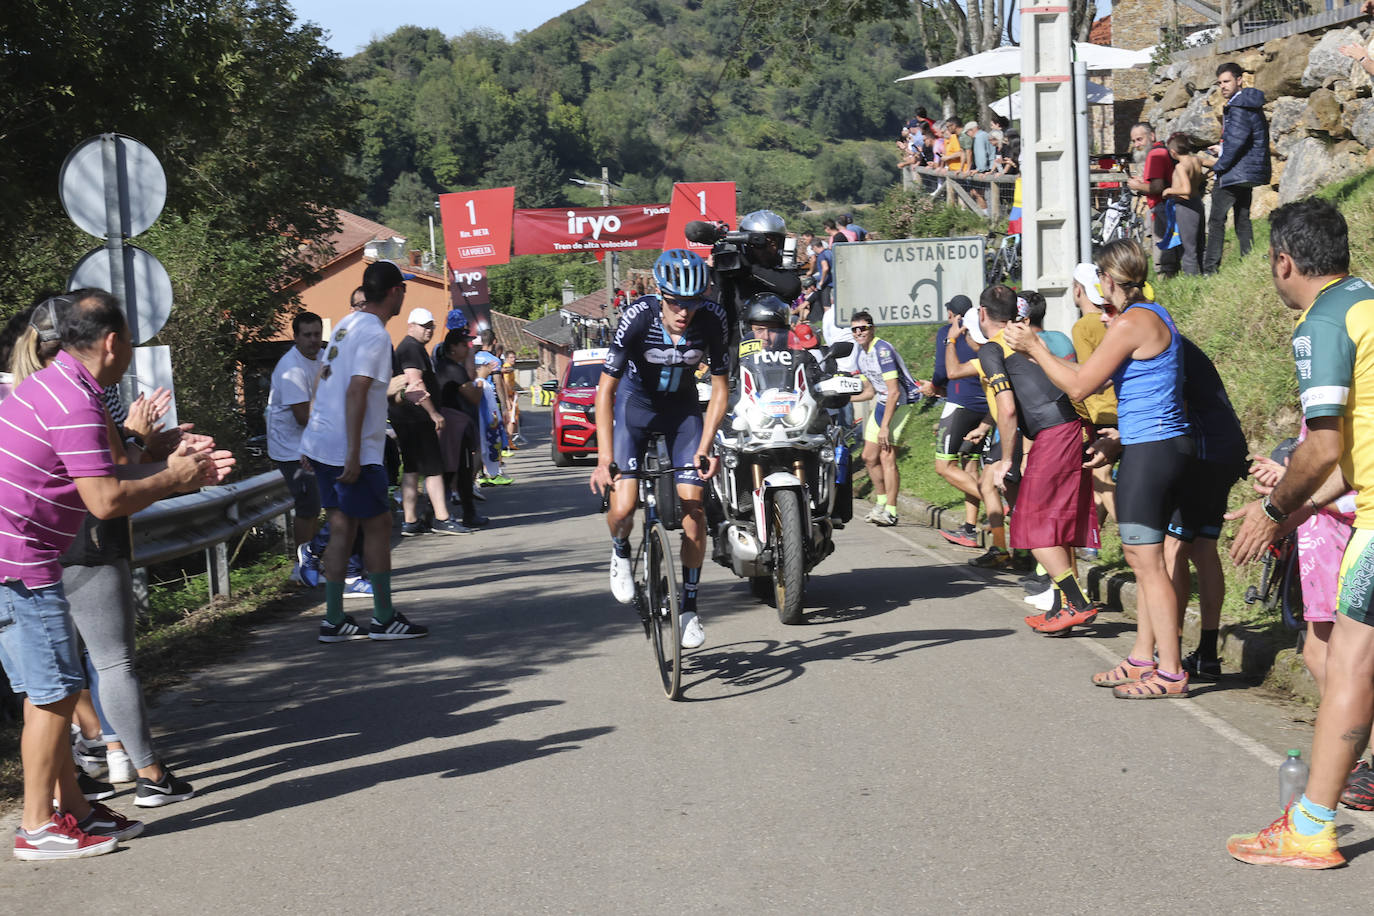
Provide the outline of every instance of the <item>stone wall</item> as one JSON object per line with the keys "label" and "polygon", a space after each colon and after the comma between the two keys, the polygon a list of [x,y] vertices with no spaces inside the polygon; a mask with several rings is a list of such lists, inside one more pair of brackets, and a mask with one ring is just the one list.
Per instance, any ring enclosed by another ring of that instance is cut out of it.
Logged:
{"label": "stone wall", "polygon": [[[1210,24],[1210,20],[1193,10],[1180,5],[1176,0],[1115,0],[1112,5],[1112,46],[1129,50],[1138,50],[1159,44],[1163,30]],[[1151,80],[1147,71],[1141,70],[1114,71],[1110,76],[1110,85],[1116,98],[1114,126],[1115,150],[1123,152],[1129,149],[1129,131],[1132,124],[1142,119],[1142,112],[1149,99]],[[1091,77],[1102,81],[1100,75]]]}
{"label": "stone wall", "polygon": [[1189,134],[1202,146],[1220,141],[1223,102],[1214,82],[1217,65],[1233,59],[1246,73],[1244,83],[1265,93],[1273,168],[1272,185],[1255,189],[1252,216],[1263,216],[1278,205],[1305,197],[1327,184],[1374,167],[1374,84],[1358,62],[1339,53],[1339,46],[1355,42],[1374,50],[1369,24],[1337,29],[1322,33],[1294,35],[1229,55],[1213,55],[1173,63],[1156,71],[1142,114],[1162,139],[1177,131]]}

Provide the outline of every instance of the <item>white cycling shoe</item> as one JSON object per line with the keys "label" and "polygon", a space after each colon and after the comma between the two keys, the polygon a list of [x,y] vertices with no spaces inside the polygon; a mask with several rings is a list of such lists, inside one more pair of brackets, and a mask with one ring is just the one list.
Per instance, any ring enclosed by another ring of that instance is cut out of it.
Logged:
{"label": "white cycling shoe", "polygon": [[1031,605],[1036,609],[1042,611],[1048,611],[1053,607],[1056,591],[1055,587],[1052,586],[1043,592],[1025,597],[1024,602]]}
{"label": "white cycling shoe", "polygon": [[613,546],[610,564],[610,586],[612,594],[617,602],[627,605],[633,603],[635,594],[631,560],[617,556]]}
{"label": "white cycling shoe", "polygon": [[681,631],[681,647],[687,649],[694,649],[703,645],[705,641],[704,629],[697,613],[687,612],[680,615]]}

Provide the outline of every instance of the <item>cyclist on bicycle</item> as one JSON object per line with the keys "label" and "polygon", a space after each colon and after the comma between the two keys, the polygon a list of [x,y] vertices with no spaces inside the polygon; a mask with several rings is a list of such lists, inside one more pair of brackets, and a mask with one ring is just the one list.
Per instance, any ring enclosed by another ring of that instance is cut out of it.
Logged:
{"label": "cyclist on bicycle", "polygon": [[[634,478],[612,479],[610,465],[634,471],[649,437],[655,433],[664,434],[673,467],[699,467],[703,458],[710,459],[705,471],[677,471],[674,479],[683,517],[681,646],[695,649],[706,641],[695,603],[706,544],[706,522],[702,489],[717,469],[718,459],[710,456],[711,443],[727,409],[728,387],[725,351],[728,334],[726,313],[718,303],[702,298],[708,284],[708,269],[702,258],[690,251],[678,249],[661,253],[652,270],[660,295],[642,297],[624,311],[608,351],[595,400],[598,459],[590,484],[595,493],[612,487],[607,520],[612,539],[610,578],[612,595],[623,605],[633,602],[634,593],[629,544],[638,489]],[[704,415],[697,396],[695,370],[704,360],[710,366],[711,396]]]}

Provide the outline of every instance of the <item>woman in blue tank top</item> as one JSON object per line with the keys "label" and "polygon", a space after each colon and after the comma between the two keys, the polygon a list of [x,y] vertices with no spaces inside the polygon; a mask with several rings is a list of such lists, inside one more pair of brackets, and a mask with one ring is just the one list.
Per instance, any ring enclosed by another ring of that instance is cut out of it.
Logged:
{"label": "woman in blue tank top", "polygon": [[1179,638],[1179,600],[1166,567],[1163,540],[1194,450],[1182,396],[1183,376],[1181,338],[1168,311],[1146,295],[1149,257],[1137,242],[1127,239],[1105,245],[1096,257],[1100,289],[1106,300],[1102,317],[1108,328],[1102,343],[1081,366],[1055,357],[1029,328],[1009,328],[1004,336],[1009,345],[1030,355],[1056,385],[1077,402],[1113,383],[1116,388],[1121,449],[1116,496],[1117,519],[1126,559],[1136,577],[1139,599],[1137,638],[1128,657],[1113,670],[1094,675],[1093,684],[1115,688],[1116,696],[1129,699],[1188,696],[1188,679],[1182,668]]}

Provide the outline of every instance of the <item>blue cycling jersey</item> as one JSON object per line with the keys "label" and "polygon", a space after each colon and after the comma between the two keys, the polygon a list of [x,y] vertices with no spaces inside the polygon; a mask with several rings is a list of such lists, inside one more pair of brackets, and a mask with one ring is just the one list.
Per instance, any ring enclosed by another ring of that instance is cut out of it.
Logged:
{"label": "blue cycling jersey", "polygon": [[623,313],[604,363],[603,374],[622,380],[622,395],[655,406],[697,404],[695,371],[703,361],[708,363],[712,375],[724,375],[728,372],[725,356],[727,321],[724,309],[714,301],[706,300],[694,312],[681,337],[675,342],[663,326],[660,300],[652,295],[636,301]]}

